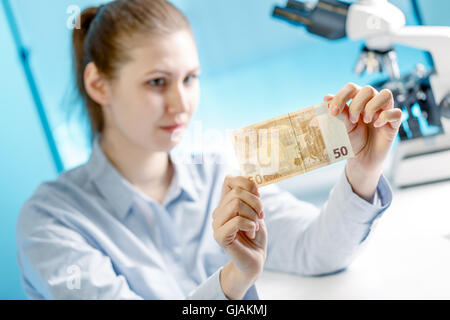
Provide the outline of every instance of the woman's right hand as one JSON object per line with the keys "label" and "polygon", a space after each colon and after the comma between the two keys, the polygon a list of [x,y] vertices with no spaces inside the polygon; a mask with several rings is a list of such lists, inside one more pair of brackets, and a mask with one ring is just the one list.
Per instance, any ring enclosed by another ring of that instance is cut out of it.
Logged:
{"label": "woman's right hand", "polygon": [[222,270],[220,278],[222,288],[226,296],[230,299],[241,299],[245,293],[253,284],[262,272],[266,258],[267,244],[267,230],[263,219],[264,214],[262,205],[257,187],[255,183],[242,176],[227,176],[223,184],[221,201],[213,213],[213,220],[214,238],[224,250],[231,260]]}

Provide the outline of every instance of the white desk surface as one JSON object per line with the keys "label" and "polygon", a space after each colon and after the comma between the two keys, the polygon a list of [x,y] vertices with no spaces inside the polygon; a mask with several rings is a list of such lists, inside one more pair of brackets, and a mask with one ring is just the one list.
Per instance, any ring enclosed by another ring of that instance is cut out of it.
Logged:
{"label": "white desk surface", "polygon": [[379,220],[366,245],[359,255],[346,271],[334,275],[319,277],[307,277],[270,271],[265,271],[255,284],[261,299],[450,299],[450,181],[435,184],[394,191],[394,197],[392,205]]}

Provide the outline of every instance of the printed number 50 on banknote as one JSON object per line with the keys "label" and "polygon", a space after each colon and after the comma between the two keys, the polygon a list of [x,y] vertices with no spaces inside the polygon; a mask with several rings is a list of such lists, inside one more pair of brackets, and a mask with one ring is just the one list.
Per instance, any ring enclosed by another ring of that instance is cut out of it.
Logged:
{"label": "printed number 50 on banknote", "polygon": [[310,107],[244,128],[232,131],[231,137],[239,165],[243,175],[253,181],[259,186],[263,186],[319,168],[354,156],[354,155],[342,116],[334,117],[329,114],[327,102]]}

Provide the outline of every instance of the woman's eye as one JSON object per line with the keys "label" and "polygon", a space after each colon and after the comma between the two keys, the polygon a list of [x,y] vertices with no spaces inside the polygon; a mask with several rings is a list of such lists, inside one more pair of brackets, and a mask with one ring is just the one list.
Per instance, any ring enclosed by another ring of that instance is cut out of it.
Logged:
{"label": "woman's eye", "polygon": [[156,87],[160,87],[164,85],[165,84],[165,80],[162,78],[157,78],[159,79],[154,79],[149,81],[149,84],[152,86]]}
{"label": "woman's eye", "polygon": [[186,77],[185,82],[188,83],[192,82],[192,81],[198,77],[197,75],[188,75],[190,76]]}

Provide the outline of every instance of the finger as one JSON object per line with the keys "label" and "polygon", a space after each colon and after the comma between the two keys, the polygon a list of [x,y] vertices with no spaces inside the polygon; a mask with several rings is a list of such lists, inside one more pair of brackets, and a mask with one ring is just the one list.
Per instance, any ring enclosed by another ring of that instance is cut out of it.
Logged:
{"label": "finger", "polygon": [[370,86],[364,86],[353,99],[349,107],[350,119],[350,121],[354,124],[358,122],[360,117],[361,112],[363,111],[367,103],[378,94],[378,91],[374,88]]}
{"label": "finger", "polygon": [[393,108],[395,109],[386,110],[380,113],[379,117],[378,118],[374,123],[374,127],[376,128],[381,127],[387,124],[388,123],[390,123],[391,127],[398,130],[401,125],[402,121],[402,111],[397,108]]}
{"label": "finger", "polygon": [[345,128],[346,126],[347,133],[351,133],[358,125],[359,124],[353,124],[350,119],[350,115],[348,107],[347,109],[344,109],[342,113],[342,119],[344,122]]}
{"label": "finger", "polygon": [[239,176],[227,175],[224,181],[223,187],[222,190],[222,198],[224,197],[226,193],[227,193],[233,189],[239,187],[252,193],[258,196],[260,196],[256,183],[242,176]]}
{"label": "finger", "polygon": [[232,244],[236,236],[236,234],[239,230],[250,233],[252,240],[256,234],[256,223],[240,216],[236,216],[216,231],[214,235],[216,240],[222,247],[226,247]]}
{"label": "finger", "polygon": [[235,198],[230,201],[224,205],[218,210],[213,222],[214,223],[213,227],[217,228],[220,227],[236,216],[242,216],[257,223],[259,216],[252,207],[251,207],[244,201],[239,198]]}
{"label": "finger", "polygon": [[222,200],[226,194],[233,189],[232,188],[229,184],[226,183],[228,178],[228,177],[232,177],[231,175],[227,175],[224,180],[224,182],[222,186],[221,197]]}
{"label": "finger", "polygon": [[[353,124],[350,120],[350,117],[348,109],[349,108],[345,109],[345,107],[342,113],[344,122],[344,123],[348,133],[352,131],[357,125]],[[325,94],[324,101],[326,102],[331,101],[334,97],[334,95],[328,94],[326,96]],[[328,108],[330,108],[330,104],[328,104]]]}
{"label": "finger", "polygon": [[247,191],[239,187],[235,188],[233,188],[222,200],[223,205],[227,205],[227,204],[235,199],[239,199],[249,206],[254,211],[256,215],[262,218],[263,207],[260,198],[254,194]]}
{"label": "finger", "polygon": [[[260,242],[266,241],[265,240],[266,234],[266,229],[265,222],[263,219],[259,219],[258,221],[257,228],[255,236],[255,241]],[[260,230],[262,231],[259,231]]]}
{"label": "finger", "polygon": [[380,110],[386,110],[393,109],[394,104],[393,96],[391,90],[384,89],[381,91],[366,104],[364,112],[364,121],[366,124],[372,122],[373,117],[376,112]]}
{"label": "finger", "polygon": [[381,110],[377,111],[374,115],[372,119],[373,124],[374,123],[378,120],[380,115],[380,114],[384,111]]}
{"label": "finger", "polygon": [[[328,94],[324,96],[324,102],[329,102],[333,100],[334,96],[335,95]],[[331,112],[330,107],[330,103],[328,103],[328,108],[330,113]]]}
{"label": "finger", "polygon": [[341,113],[344,108],[346,105],[347,101],[354,98],[359,91],[361,87],[353,83],[348,83],[339,91],[330,103],[330,109],[331,115],[336,116]]}

